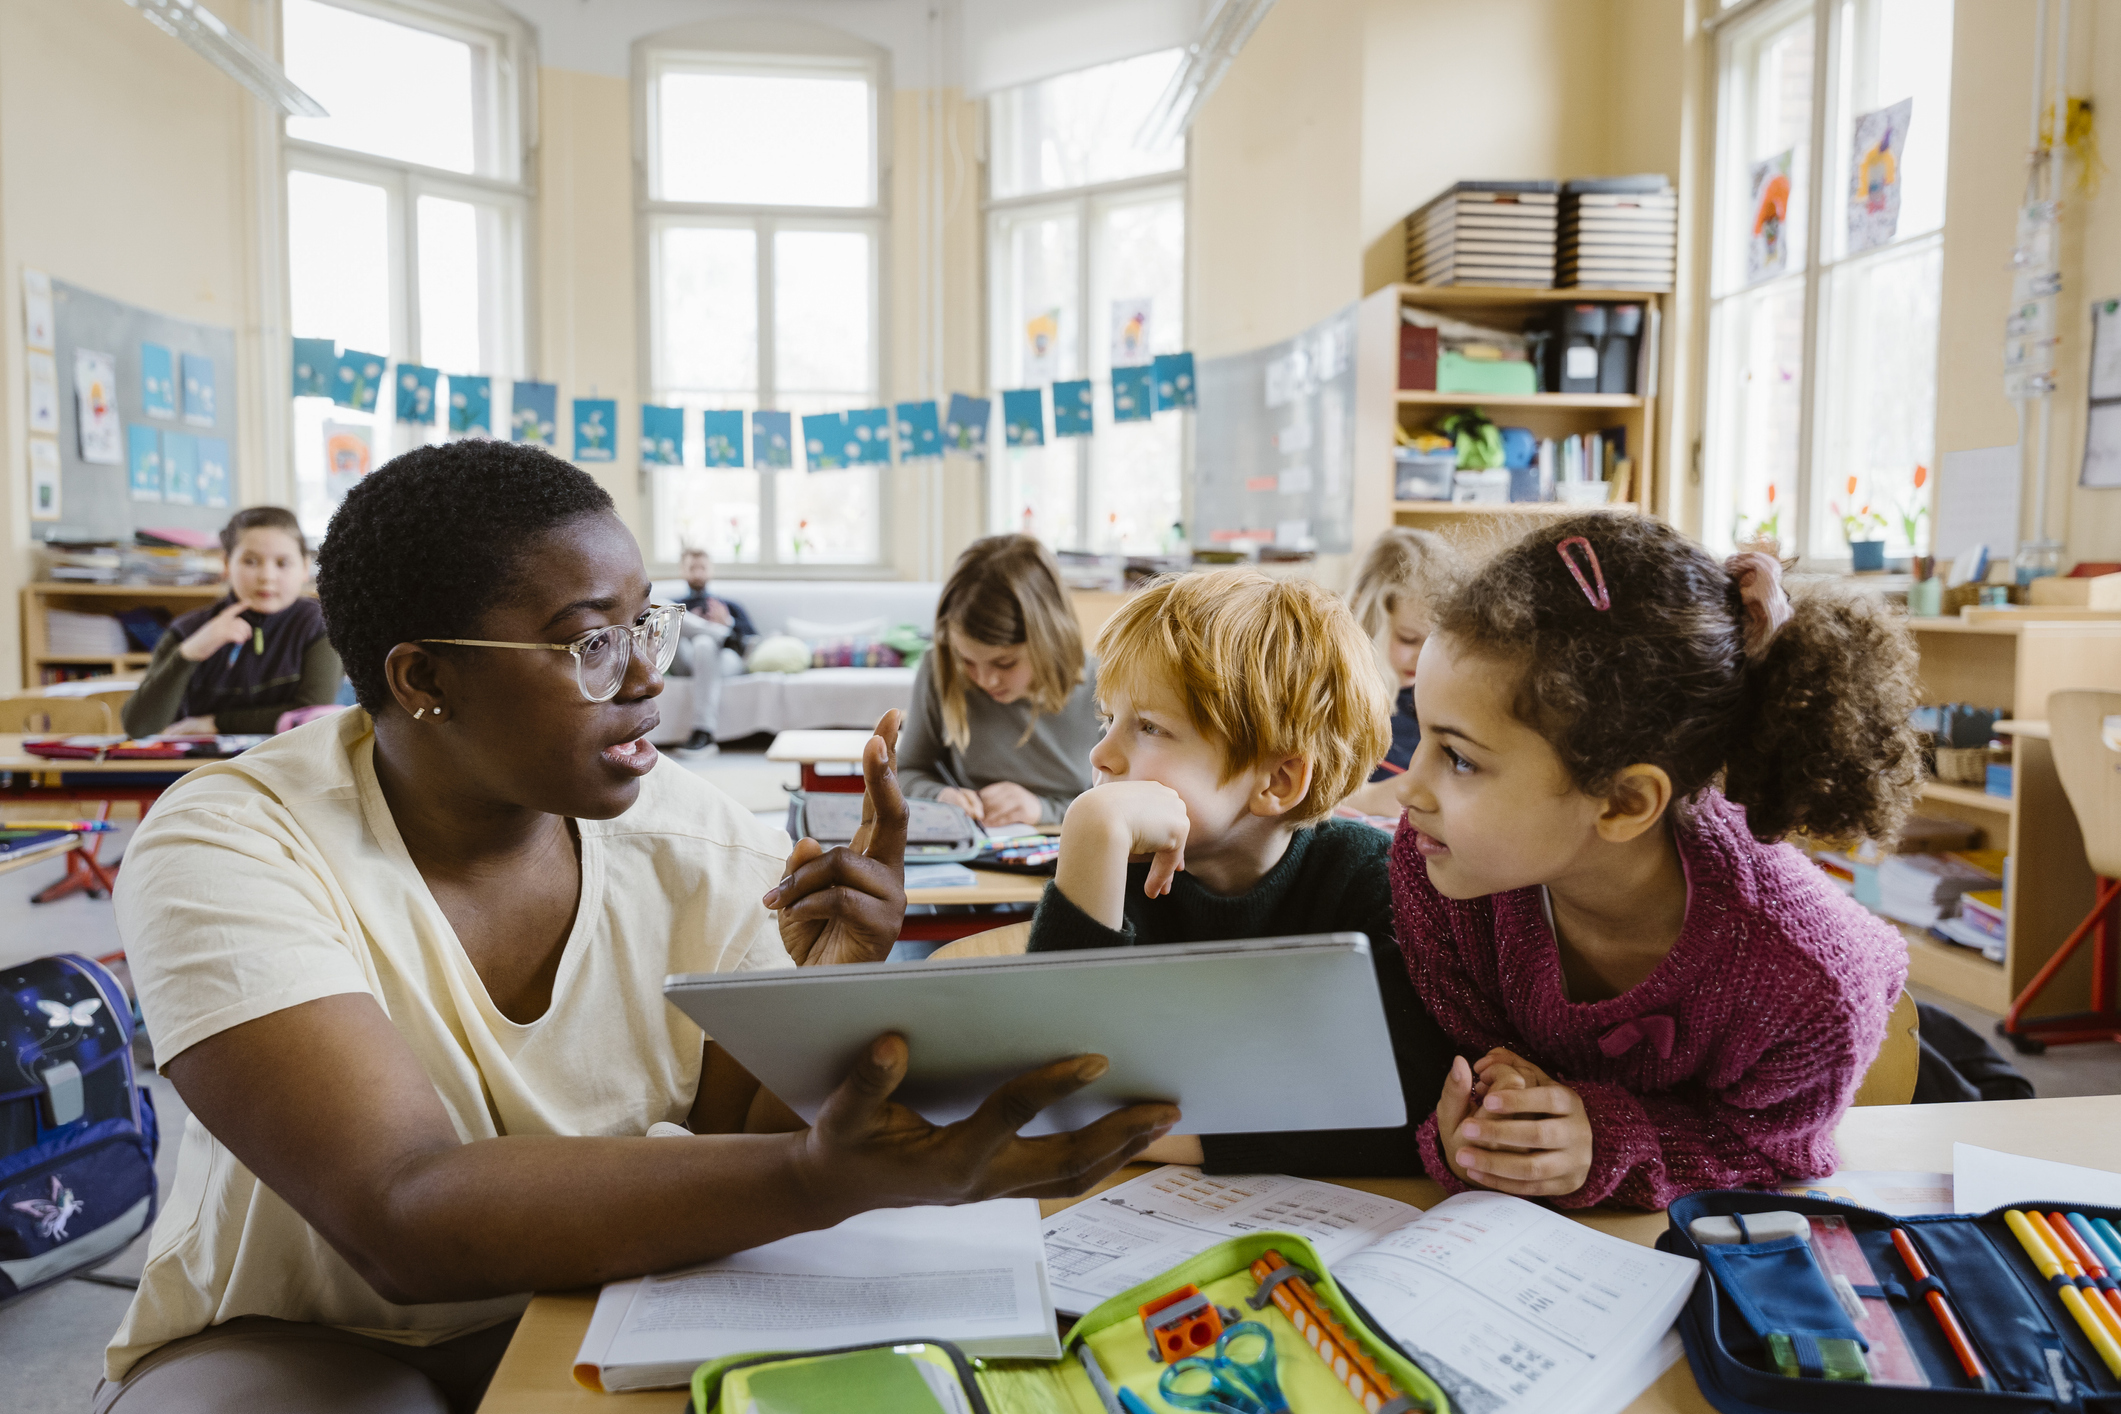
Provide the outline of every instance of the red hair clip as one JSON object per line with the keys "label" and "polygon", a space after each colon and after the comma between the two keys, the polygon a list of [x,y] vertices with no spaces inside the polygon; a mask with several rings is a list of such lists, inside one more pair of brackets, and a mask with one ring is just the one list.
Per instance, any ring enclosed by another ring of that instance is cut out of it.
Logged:
{"label": "red hair clip", "polygon": [[[1558,543],[1557,552],[1594,609],[1602,611],[1610,610],[1610,597],[1594,547],[1584,536],[1572,536]],[[1569,553],[1571,546],[1581,546],[1589,566],[1590,578]]]}

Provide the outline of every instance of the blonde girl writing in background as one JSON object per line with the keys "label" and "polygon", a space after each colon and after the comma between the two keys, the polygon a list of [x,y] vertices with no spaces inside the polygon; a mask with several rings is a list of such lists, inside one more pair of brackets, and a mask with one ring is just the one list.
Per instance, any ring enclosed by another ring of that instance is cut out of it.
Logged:
{"label": "blonde girl writing in background", "polygon": [[1348,600],[1360,629],[1374,642],[1395,702],[1390,720],[1391,745],[1366,781],[1343,802],[1343,809],[1365,815],[1396,815],[1399,811],[1394,782],[1407,766],[1420,737],[1413,692],[1419,655],[1432,627],[1435,608],[1445,600],[1465,569],[1460,556],[1442,536],[1426,530],[1395,526],[1380,535],[1366,555]]}

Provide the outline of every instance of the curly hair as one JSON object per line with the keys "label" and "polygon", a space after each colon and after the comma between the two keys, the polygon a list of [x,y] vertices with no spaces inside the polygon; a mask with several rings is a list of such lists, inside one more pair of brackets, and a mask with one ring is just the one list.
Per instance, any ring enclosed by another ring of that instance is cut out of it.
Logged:
{"label": "curly hair", "polygon": [[471,637],[484,614],[513,590],[531,540],[575,519],[613,511],[613,500],[589,475],[566,461],[533,446],[480,439],[418,448],[394,459],[358,482],[332,517],[320,550],[315,579],[328,634],[363,707],[374,715],[392,700],[384,672],[386,656],[399,643],[431,638]]}
{"label": "curly hair", "polygon": [[[1726,797],[1746,808],[1749,831],[1764,842],[1799,831],[1823,840],[1893,840],[1919,786],[1919,747],[1908,717],[1917,699],[1916,653],[1904,623],[1880,601],[1820,580],[1790,585],[1792,615],[1758,659],[1748,662],[1741,588],[1724,565],[1672,527],[1648,516],[1592,511],[1552,522],[1505,549],[1479,570],[1438,616],[1438,632],[1483,656],[1506,662],[1518,673],[1512,714],[1548,739],[1578,789],[1600,796],[1630,764],[1654,764],[1665,770],[1681,803],[1720,781]],[[1560,543],[1579,535],[1593,546],[1610,596],[1610,609],[1596,609],[1557,551]]]}

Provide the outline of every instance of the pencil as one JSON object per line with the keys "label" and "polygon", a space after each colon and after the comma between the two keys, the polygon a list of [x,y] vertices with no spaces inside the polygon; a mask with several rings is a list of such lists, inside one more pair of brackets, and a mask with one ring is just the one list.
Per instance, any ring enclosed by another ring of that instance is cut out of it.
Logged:
{"label": "pencil", "polygon": [[[1946,1299],[1939,1291],[1932,1289],[1924,1292],[1931,1310],[1967,1375],[1979,1382],[1983,1390],[1996,1390],[1998,1386],[1981,1362],[1961,1324]],[[1932,1276],[1903,1229],[1894,1228],[1891,1235],[1893,1243],[1916,1283],[1926,1282]]]}
{"label": "pencil", "polygon": [[[2054,1287],[2058,1297],[2114,1377],[2121,1380],[2121,1349],[2102,1320],[2084,1300],[2080,1291],[2072,1284],[2059,1284]],[[2032,1261],[2042,1278],[2051,1282],[2065,1275],[2062,1264],[2052,1249],[2024,1212],[2012,1208],[2005,1213],[2006,1224]]]}

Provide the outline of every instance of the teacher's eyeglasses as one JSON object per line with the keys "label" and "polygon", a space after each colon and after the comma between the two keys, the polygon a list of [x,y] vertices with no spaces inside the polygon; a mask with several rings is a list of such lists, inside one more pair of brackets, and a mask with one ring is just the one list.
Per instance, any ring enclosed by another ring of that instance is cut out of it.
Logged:
{"label": "teacher's eyeglasses", "polygon": [[425,639],[418,642],[517,649],[563,651],[573,655],[577,684],[584,697],[591,702],[604,702],[615,696],[623,682],[634,654],[651,663],[660,675],[673,663],[680,638],[679,626],[684,609],[673,605],[651,605],[637,623],[591,629],[567,643],[536,643],[458,639]]}

